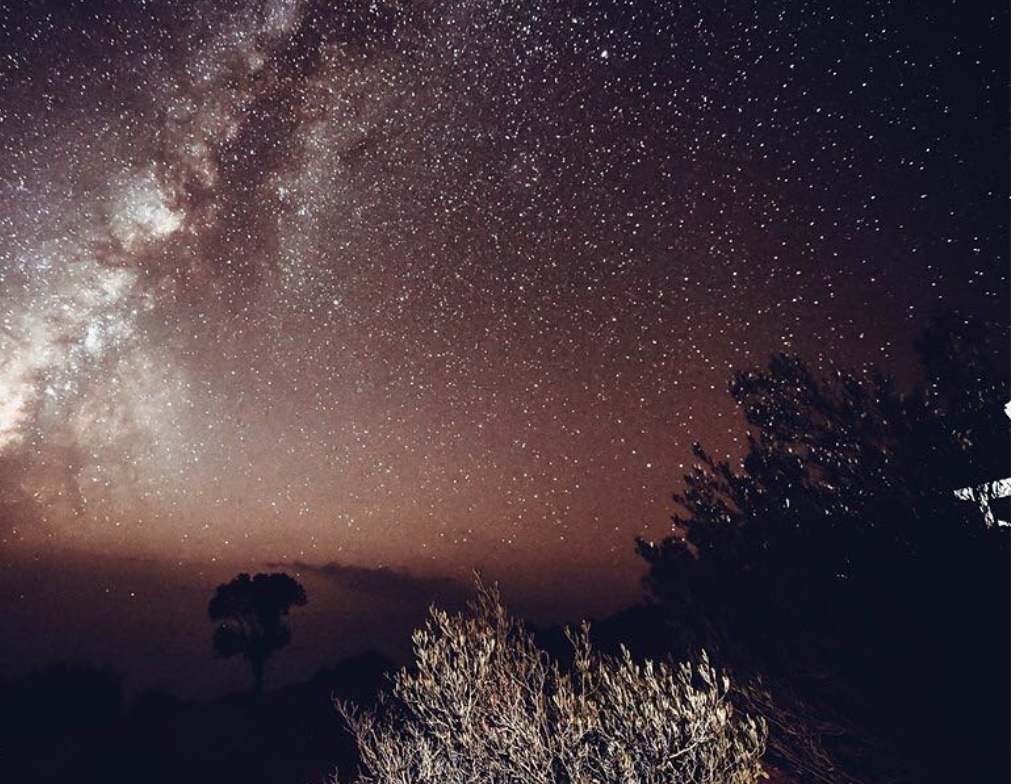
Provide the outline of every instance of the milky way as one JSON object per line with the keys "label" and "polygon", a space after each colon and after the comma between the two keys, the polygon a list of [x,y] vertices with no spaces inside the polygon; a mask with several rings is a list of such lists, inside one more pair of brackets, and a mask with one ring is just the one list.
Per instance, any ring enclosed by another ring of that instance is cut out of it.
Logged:
{"label": "milky way", "polygon": [[913,335],[932,314],[957,307],[1008,325],[1009,10],[971,4],[683,4],[671,2],[300,2],[42,3],[2,11],[0,123],[0,435],[4,547],[38,550],[41,544],[174,559],[379,564],[443,572],[477,563],[532,575],[568,562],[637,573],[631,537],[665,530],[670,501],[693,439],[736,456],[743,430],[725,392],[730,374],[785,349],[809,358],[906,368]]}

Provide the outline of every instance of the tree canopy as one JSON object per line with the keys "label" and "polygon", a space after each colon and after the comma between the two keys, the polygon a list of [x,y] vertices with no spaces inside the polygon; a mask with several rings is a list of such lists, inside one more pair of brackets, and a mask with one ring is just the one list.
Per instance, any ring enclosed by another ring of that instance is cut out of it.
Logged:
{"label": "tree canopy", "polygon": [[213,634],[213,648],[218,659],[241,655],[252,667],[255,693],[262,692],[264,666],[272,653],[285,647],[291,641],[291,633],[284,620],[291,608],[306,605],[307,598],[303,587],[293,578],[283,573],[250,575],[242,572],[228,584],[221,584],[208,605],[209,620],[220,623]]}
{"label": "tree canopy", "polygon": [[[638,550],[649,566],[647,587],[675,621],[681,647],[709,647],[734,664],[772,671],[798,686],[827,677],[831,689],[847,688],[862,705],[901,701],[893,710],[912,711],[923,727],[952,710],[1001,717],[974,723],[980,748],[999,747],[1006,706],[997,682],[1006,675],[1009,531],[956,491],[1009,476],[1008,364],[1000,363],[989,332],[978,322],[947,317],[928,330],[917,344],[924,379],[908,392],[878,370],[813,369],[795,356],[774,356],[766,367],[737,374],[730,388],[749,425],[747,454],[738,466],[712,458],[698,443],[693,447],[696,463],[674,499],[682,510],[673,517],[675,533],[656,543],[638,541]],[[906,672],[914,672],[913,695],[907,693]],[[967,682],[952,674],[974,670]]]}

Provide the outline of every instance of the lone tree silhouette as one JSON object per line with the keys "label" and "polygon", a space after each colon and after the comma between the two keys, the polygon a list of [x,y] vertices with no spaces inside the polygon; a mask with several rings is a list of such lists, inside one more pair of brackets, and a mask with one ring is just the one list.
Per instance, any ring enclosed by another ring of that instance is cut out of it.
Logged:
{"label": "lone tree silhouette", "polygon": [[213,635],[213,645],[216,658],[227,658],[240,654],[249,662],[253,673],[255,695],[262,692],[265,664],[272,653],[283,648],[290,642],[291,634],[283,619],[292,607],[305,605],[308,601],[303,587],[293,578],[283,573],[250,575],[242,572],[229,583],[220,585],[208,608],[210,621],[220,622]]}

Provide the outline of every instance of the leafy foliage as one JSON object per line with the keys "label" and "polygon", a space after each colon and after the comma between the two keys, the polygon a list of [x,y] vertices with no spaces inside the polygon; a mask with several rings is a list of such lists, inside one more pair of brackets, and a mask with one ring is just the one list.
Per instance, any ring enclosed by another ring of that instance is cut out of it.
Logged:
{"label": "leafy foliage", "polygon": [[297,581],[284,573],[250,575],[241,573],[229,583],[220,585],[208,608],[210,621],[220,622],[213,635],[213,645],[216,657],[225,658],[241,655],[249,662],[253,670],[254,691],[261,692],[264,666],[272,653],[286,646],[292,638],[284,619],[292,607],[305,605],[307,601],[305,591]]}
{"label": "leafy foliage", "polygon": [[404,670],[396,677],[392,694],[375,710],[361,714],[351,706],[339,706],[356,737],[365,771],[362,781],[380,784],[497,784],[501,782],[663,784],[682,781],[706,784],[748,784],[760,777],[766,730],[762,720],[737,715],[728,698],[730,681],[715,671],[704,654],[693,664],[635,662],[624,648],[618,657],[600,656],[592,650],[587,627],[568,634],[575,652],[572,666],[564,671],[539,649],[520,621],[511,618],[494,590],[482,590],[468,614],[451,614],[432,608],[427,625],[413,636],[416,670]]}
{"label": "leafy foliage", "polygon": [[[1009,476],[1008,377],[985,330],[977,322],[946,319],[927,332],[918,344],[926,379],[908,394],[877,370],[857,372],[836,368],[818,374],[794,356],[774,356],[766,368],[738,374],[730,390],[751,426],[748,453],[739,467],[711,458],[699,444],[693,447],[697,463],[674,498],[683,510],[673,520],[677,533],[657,543],[638,542],[638,551],[651,567],[646,581],[653,595],[675,619],[681,648],[708,647],[733,664],[779,676],[802,693],[830,691],[824,701],[892,728],[917,726],[923,736],[936,729],[934,717],[961,708],[961,715],[989,714],[970,732],[981,748],[1001,744],[997,677],[1004,677],[1009,564],[1008,528],[994,526],[976,505],[959,500],[954,490]],[[956,673],[988,668],[971,686]]]}

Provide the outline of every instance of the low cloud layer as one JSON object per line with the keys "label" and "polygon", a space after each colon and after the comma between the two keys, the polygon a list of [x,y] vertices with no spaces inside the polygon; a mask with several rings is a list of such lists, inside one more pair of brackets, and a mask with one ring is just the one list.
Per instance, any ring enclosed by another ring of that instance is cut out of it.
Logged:
{"label": "low cloud layer", "polygon": [[454,578],[435,576],[423,576],[385,566],[371,567],[333,562],[318,565],[303,561],[293,561],[288,563],[268,563],[266,567],[274,569],[285,569],[299,573],[312,573],[328,580],[340,587],[357,592],[369,594],[381,599],[424,604],[435,601],[443,603],[463,601],[473,593],[470,586]]}

